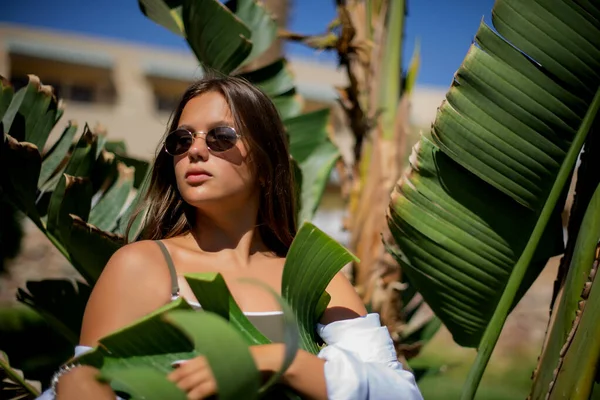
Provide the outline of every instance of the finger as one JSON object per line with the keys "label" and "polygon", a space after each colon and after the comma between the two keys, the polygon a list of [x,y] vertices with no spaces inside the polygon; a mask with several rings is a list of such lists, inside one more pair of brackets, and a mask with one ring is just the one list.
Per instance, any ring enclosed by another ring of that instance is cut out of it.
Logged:
{"label": "finger", "polygon": [[199,357],[174,365],[180,365],[166,377],[173,382],[176,382],[193,373],[199,370],[203,370],[207,369],[208,365],[203,357]]}
{"label": "finger", "polygon": [[187,397],[188,400],[198,400],[206,398],[213,395],[217,393],[217,388],[216,383],[213,378],[197,386],[192,390],[188,392]]}
{"label": "finger", "polygon": [[183,390],[187,392],[191,391],[194,388],[203,384],[211,379],[211,375],[205,371],[201,371],[188,375],[179,381],[175,382],[178,387]]}

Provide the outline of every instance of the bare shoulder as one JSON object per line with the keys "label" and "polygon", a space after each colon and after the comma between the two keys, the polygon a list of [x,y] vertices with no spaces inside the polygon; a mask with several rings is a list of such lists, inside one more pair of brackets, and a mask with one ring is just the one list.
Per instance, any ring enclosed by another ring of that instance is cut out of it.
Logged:
{"label": "bare shoulder", "polygon": [[115,252],[109,260],[103,271],[98,283],[115,285],[113,284],[131,283],[131,280],[136,281],[142,279],[165,276],[168,276],[168,271],[165,260],[158,245],[153,241],[140,241],[125,245]]}
{"label": "bare shoulder", "polygon": [[367,311],[362,300],[358,295],[353,286],[343,273],[339,272],[334,277],[326,289],[331,296],[331,300],[321,319],[321,323],[325,324],[340,320],[350,319],[366,315]]}
{"label": "bare shoulder", "polygon": [[141,241],[126,245],[115,252],[108,262],[93,289],[84,314],[80,343],[92,346],[96,344],[99,339],[114,331],[127,325],[167,303],[170,297],[170,277],[168,268],[160,249],[156,243],[151,241]]}
{"label": "bare shoulder", "polygon": [[160,250],[158,246],[155,241],[147,240],[143,240],[124,245],[118,251],[114,253],[112,258],[120,258],[124,257],[131,258],[150,258],[154,254],[159,254]]}

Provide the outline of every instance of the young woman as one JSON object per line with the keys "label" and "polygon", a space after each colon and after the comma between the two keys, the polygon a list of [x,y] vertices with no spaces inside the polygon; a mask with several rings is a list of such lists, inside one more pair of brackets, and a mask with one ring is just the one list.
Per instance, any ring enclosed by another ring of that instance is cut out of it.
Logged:
{"label": "young woman", "polygon": [[[154,161],[150,187],[146,200],[147,213],[139,240],[124,246],[113,255],[95,286],[85,311],[78,355],[94,346],[99,339],[181,296],[193,305],[197,302],[182,275],[191,272],[220,272],[240,306],[275,343],[280,340],[278,304],[262,289],[237,283],[239,278],[257,278],[279,293],[285,257],[296,232],[294,183],[285,131],[276,109],[267,96],[244,80],[232,77],[207,77],[188,88],[174,114],[170,127]],[[361,300],[345,277],[339,273],[327,288],[332,300],[316,329],[327,345],[317,357],[301,350],[281,381],[310,399],[422,399],[412,374],[401,367],[387,329],[381,326],[378,314],[368,314]],[[55,381],[56,397],[60,399],[115,399],[110,387],[95,380],[96,369],[78,366],[58,372]],[[188,394],[188,399],[202,399],[218,393],[209,365],[202,356],[179,364],[167,377]],[[276,371],[282,362],[284,347],[281,343],[250,347],[257,367],[264,372]],[[54,395],[50,390],[43,395],[51,399]]]}

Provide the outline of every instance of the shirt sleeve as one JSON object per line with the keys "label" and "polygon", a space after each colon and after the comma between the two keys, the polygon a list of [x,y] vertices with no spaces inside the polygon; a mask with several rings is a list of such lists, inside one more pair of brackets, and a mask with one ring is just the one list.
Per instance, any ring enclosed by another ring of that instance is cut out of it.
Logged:
{"label": "shirt sleeve", "polygon": [[412,373],[404,369],[398,360],[393,342],[386,327],[381,326],[379,314],[372,313],[363,317],[347,320],[336,321],[327,325],[317,324],[317,332],[327,345],[319,352],[318,357],[326,360],[324,368],[328,399],[333,400],[423,400],[422,396]]}

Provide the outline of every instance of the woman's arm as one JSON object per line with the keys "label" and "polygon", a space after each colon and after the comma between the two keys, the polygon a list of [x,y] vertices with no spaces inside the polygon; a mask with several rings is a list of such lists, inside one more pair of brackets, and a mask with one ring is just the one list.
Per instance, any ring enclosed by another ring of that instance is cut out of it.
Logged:
{"label": "woman's arm", "polygon": [[57,399],[64,400],[89,399],[90,400],[115,400],[115,395],[110,386],[97,380],[96,377],[99,372],[97,369],[89,366],[79,366],[66,373],[60,378],[56,387]]}
{"label": "woman's arm", "polygon": [[[328,399],[325,371],[325,360],[303,350],[299,350],[292,364],[281,379],[283,383],[293,388],[308,399]],[[343,274],[339,273],[333,278],[326,291],[331,295],[331,300],[321,319],[323,324],[364,316],[368,313],[362,301],[356,293],[353,287]],[[285,346],[281,343],[261,346],[254,346],[251,349],[259,370],[272,373],[278,370],[283,361]]]}
{"label": "woman's arm", "polygon": [[170,275],[159,248],[155,243],[148,241],[142,241],[126,245],[113,254],[95,285],[87,303],[83,319],[80,341],[80,345],[95,346],[99,339],[129,324],[168,303],[170,299],[169,285]]}
{"label": "woman's arm", "polygon": [[[328,397],[325,373],[325,360],[305,351],[301,350],[297,354],[296,358],[290,367],[283,376],[283,382],[296,390],[300,393],[311,399],[327,399]],[[332,280],[326,289],[331,297],[328,307],[321,318],[321,323],[326,324],[337,321],[346,320],[366,315],[367,311],[362,301],[349,281],[342,273],[338,273]]]}
{"label": "woman's arm", "polygon": [[[298,351],[292,364],[287,370],[281,380],[285,384],[293,388],[308,399],[328,399],[325,369],[326,361],[305,351]],[[203,357],[197,357],[179,364],[177,369],[168,375],[168,379],[174,382],[178,387],[186,392],[189,400],[197,400],[216,393],[217,387],[214,378],[206,361]],[[329,306],[322,317],[322,321],[329,322],[355,318],[366,315],[366,309],[350,283],[342,274],[338,274],[332,281],[326,290],[332,297]],[[284,359],[285,345],[277,343],[265,345],[253,346],[250,349],[258,369],[267,375],[274,373],[280,369]]]}
{"label": "woman's arm", "polygon": [[[318,333],[328,345],[316,356],[301,350],[283,377],[282,381],[306,397],[312,399],[350,400],[383,399],[423,400],[411,372],[404,370],[397,357],[393,342],[386,327],[382,327],[377,314],[367,314],[363,304],[351,285],[343,275],[338,274],[327,289],[332,299],[318,327]],[[283,361],[284,347],[283,343],[263,346],[257,346],[252,350],[260,370],[276,371]]]}
{"label": "woman's arm", "polygon": [[[303,350],[299,350],[296,355],[292,364],[286,371],[284,375],[281,379],[281,382],[294,389],[308,399],[322,399],[327,400],[327,389],[325,380],[324,367],[325,361]],[[262,372],[268,375],[272,374],[279,370],[284,360],[285,349],[285,345],[281,343],[273,343],[275,344],[260,345],[252,346],[250,349],[258,369]]]}
{"label": "woman's arm", "polygon": [[[157,309],[169,301],[169,273],[166,265],[162,265],[155,260],[162,260],[160,249],[153,242],[137,242],[123,247],[112,256],[94,287],[85,309],[80,340],[81,345],[94,347],[100,338],[135,321],[139,318]],[[57,398],[62,400],[79,399],[115,399],[115,395],[108,385],[101,383],[96,379],[97,369],[85,366],[79,366],[61,375],[57,385]]]}

